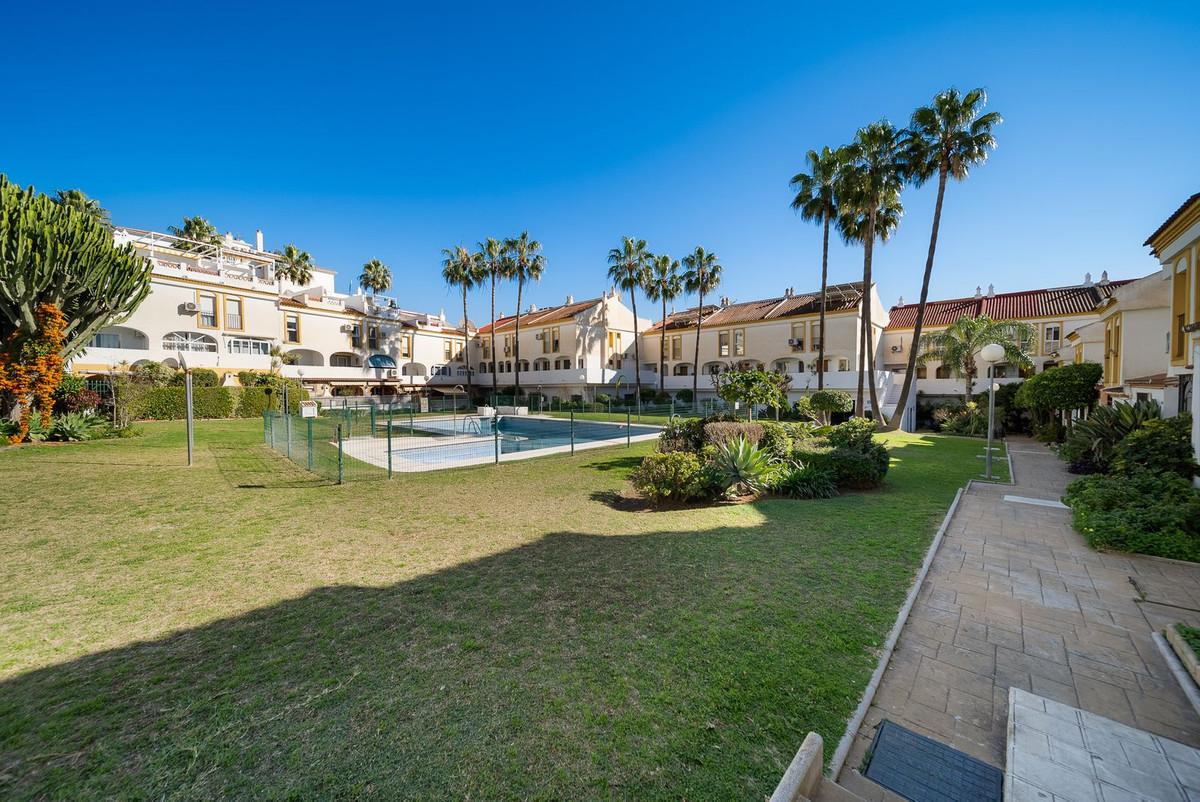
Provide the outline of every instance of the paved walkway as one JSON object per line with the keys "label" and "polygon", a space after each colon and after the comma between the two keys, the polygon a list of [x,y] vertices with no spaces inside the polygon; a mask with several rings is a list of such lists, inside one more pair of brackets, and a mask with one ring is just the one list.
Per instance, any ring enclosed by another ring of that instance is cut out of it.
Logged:
{"label": "paved walkway", "polygon": [[1016,486],[972,484],[951,521],[838,782],[867,799],[881,799],[880,788],[858,776],[857,769],[880,721],[887,718],[1003,768],[1009,687],[1016,687],[1193,746],[1200,746],[1200,722],[1151,639],[1152,632],[1178,620],[1200,627],[1200,566],[1150,558],[1103,554],[1091,550],[1071,527],[1069,510],[1003,500],[1004,495],[1056,501],[1072,478],[1050,450],[1030,439],[1010,439]]}

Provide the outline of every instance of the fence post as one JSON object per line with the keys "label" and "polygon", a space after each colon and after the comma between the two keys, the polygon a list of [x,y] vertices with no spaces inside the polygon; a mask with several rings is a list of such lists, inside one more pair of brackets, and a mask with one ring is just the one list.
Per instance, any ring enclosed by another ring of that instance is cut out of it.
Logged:
{"label": "fence post", "polygon": [[414,436],[414,411],[411,405],[409,407],[410,428],[409,437]]}
{"label": "fence post", "polygon": [[306,418],[307,428],[307,464],[308,470],[312,471],[314,466],[313,443],[313,418]]}
{"label": "fence post", "polygon": [[393,471],[392,436],[392,409],[390,405],[388,409],[387,426],[386,442],[387,452],[387,462],[388,478],[392,478]]}
{"label": "fence post", "polygon": [[627,447],[631,446],[631,427],[630,412],[631,411],[627,410]]}
{"label": "fence post", "polygon": [[268,412],[264,409],[263,418],[263,435],[265,444],[270,444],[269,423]]}
{"label": "fence post", "polygon": [[286,452],[288,459],[292,459],[291,446],[292,423],[290,414],[286,412],[284,413],[285,419],[285,435],[287,439]]}
{"label": "fence post", "polygon": [[494,453],[494,463],[498,465],[500,453],[500,444],[498,428],[498,414],[493,413],[493,418]]}
{"label": "fence post", "polygon": [[343,445],[343,431],[342,424],[338,424],[336,433],[338,449],[337,470],[338,477],[337,482],[340,486],[344,481],[344,468]]}
{"label": "fence post", "polygon": [[574,455],[575,447],[575,411],[572,407],[570,414],[570,453]]}
{"label": "fence post", "polygon": [[371,435],[373,438],[376,434],[376,426],[377,422],[376,407],[373,403],[370,408]]}

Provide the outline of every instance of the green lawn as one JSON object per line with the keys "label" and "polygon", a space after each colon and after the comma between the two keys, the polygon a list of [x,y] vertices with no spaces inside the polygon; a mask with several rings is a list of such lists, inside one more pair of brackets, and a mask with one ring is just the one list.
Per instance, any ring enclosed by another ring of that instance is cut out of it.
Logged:
{"label": "green lawn", "polygon": [[263,446],[260,421],[199,422],[197,465],[185,467],[181,424],[147,424],[142,439],[0,450],[0,792],[2,798],[534,798],[760,799],[769,794],[807,731],[818,730],[831,750],[856,705],[920,560],[957,487],[980,472],[980,441],[924,435],[889,435],[895,462],[882,491],[807,502],[780,500],[663,512],[636,511],[620,495],[646,444],[338,486],[314,478]]}

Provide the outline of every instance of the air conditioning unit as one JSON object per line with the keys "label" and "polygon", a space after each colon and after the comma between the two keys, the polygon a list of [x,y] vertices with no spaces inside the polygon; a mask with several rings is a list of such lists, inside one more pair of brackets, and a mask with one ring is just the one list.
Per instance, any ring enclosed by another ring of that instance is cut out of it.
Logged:
{"label": "air conditioning unit", "polygon": [[813,350],[819,350],[822,346],[822,341],[818,339],[813,341],[812,346],[811,346]]}
{"label": "air conditioning unit", "polygon": [[389,369],[386,374],[388,379],[393,379],[397,378],[398,372],[394,369]]}
{"label": "air conditioning unit", "polygon": [[179,308],[181,314],[196,314],[199,310],[198,304],[194,302],[183,302]]}
{"label": "air conditioning unit", "polygon": [[898,353],[902,351],[902,346],[900,345],[895,345],[891,346],[891,352],[894,353]]}
{"label": "air conditioning unit", "polygon": [[340,327],[340,332],[348,334],[353,334],[355,331],[355,327],[351,324],[345,324]]}
{"label": "air conditioning unit", "polygon": [[506,356],[511,356],[512,354],[512,350],[510,347],[506,347],[503,349],[505,357]]}
{"label": "air conditioning unit", "polygon": [[787,344],[794,347],[800,345],[800,341],[795,338],[790,338],[787,340]]}
{"label": "air conditioning unit", "polygon": [[539,341],[543,340],[544,334],[539,332],[535,334],[535,340]]}

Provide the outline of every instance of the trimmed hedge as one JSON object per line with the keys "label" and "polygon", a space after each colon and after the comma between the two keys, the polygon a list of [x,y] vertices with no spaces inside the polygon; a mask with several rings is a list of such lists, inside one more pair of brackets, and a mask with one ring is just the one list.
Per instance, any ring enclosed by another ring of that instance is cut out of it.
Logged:
{"label": "trimmed hedge", "polygon": [[[193,387],[193,414],[196,419],[212,419],[238,417],[246,418],[261,417],[271,404],[277,408],[281,399],[268,396],[264,387]],[[129,403],[130,420],[179,420],[186,417],[186,397],[185,388],[176,386],[162,387],[141,387],[133,390]],[[295,392],[289,395],[289,409],[294,414],[298,413],[300,398]],[[308,393],[304,392],[302,397],[307,398]]]}
{"label": "trimmed hedge", "polygon": [[1175,473],[1158,473],[1136,469],[1125,475],[1093,475],[1071,482],[1064,500],[1073,510],[1073,524],[1093,548],[1145,554],[1200,562],[1200,492],[1186,479]]}
{"label": "trimmed hedge", "polygon": [[743,436],[751,445],[757,446],[762,438],[764,431],[761,424],[750,422],[714,421],[705,424],[703,428],[705,442],[716,445],[720,445],[731,442]]}

